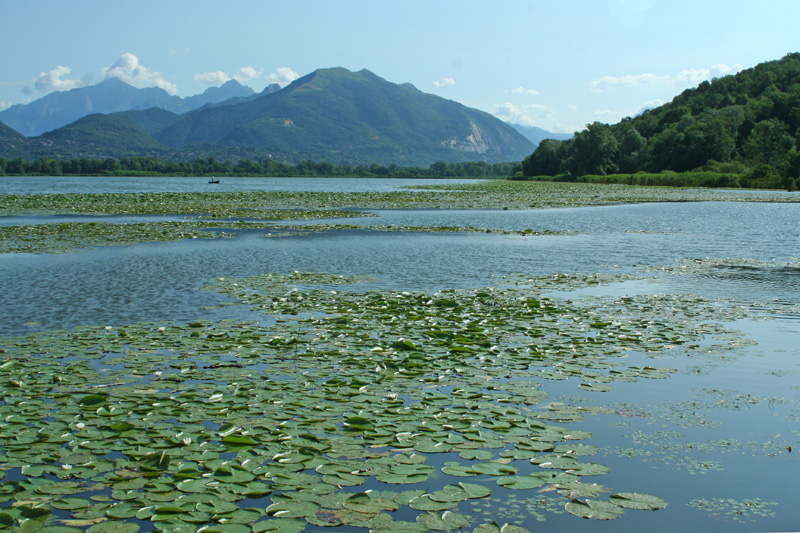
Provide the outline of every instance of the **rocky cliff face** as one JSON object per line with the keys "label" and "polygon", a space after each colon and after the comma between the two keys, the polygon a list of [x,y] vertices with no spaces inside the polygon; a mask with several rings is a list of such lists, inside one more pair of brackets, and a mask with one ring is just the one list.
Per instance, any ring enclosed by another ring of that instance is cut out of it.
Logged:
{"label": "rocky cliff face", "polygon": [[464,138],[459,138],[455,137],[442,141],[442,146],[448,148],[473,153],[483,154],[489,152],[491,148],[491,144],[479,125],[474,122],[470,122],[471,133]]}

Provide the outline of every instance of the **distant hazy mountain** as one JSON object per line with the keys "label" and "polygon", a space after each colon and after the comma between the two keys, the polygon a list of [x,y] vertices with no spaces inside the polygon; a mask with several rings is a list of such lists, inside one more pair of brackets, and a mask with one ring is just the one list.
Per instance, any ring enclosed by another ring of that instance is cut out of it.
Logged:
{"label": "distant hazy mountain", "polygon": [[436,161],[481,161],[494,162],[520,160],[531,153],[535,147],[518,132],[492,115],[434,95],[424,93],[409,84],[398,85],[387,81],[367,70],[352,72],[342,67],[318,70],[297,80],[282,90],[233,104],[209,106],[187,113],[154,137],[160,142],[178,150],[189,144],[193,146],[244,147],[294,160],[308,159],[358,163],[363,162],[410,164],[430,164]]}
{"label": "distant hazy mountain", "polygon": [[509,123],[509,125],[519,132],[535,145],[538,145],[542,140],[546,139],[565,140],[570,139],[575,135],[564,133],[554,133],[538,127],[532,126],[527,126]]}
{"label": "distant hazy mountain", "polygon": [[231,98],[246,97],[253,95],[255,91],[232,80],[219,87],[210,88],[200,95],[184,98],[170,95],[161,88],[153,88],[137,89],[116,78],[110,78],[95,85],[59,92],[53,92],[28,104],[18,104],[0,112],[0,121],[28,137],[40,135],[45,132],[64,126],[92,113],[110,113],[131,110],[141,110],[155,107],[178,113],[184,113],[211,103],[217,103]]}

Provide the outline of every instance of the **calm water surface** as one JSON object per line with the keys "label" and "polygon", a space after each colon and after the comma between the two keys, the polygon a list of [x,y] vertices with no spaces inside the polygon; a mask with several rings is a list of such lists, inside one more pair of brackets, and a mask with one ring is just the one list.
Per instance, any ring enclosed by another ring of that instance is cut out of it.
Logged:
{"label": "calm water surface", "polygon": [[[550,274],[557,272],[603,272],[647,275],[649,279],[554,295],[572,298],[642,294],[687,293],[734,300],[734,304],[753,311],[751,317],[730,325],[746,333],[758,345],[744,346],[724,361],[705,361],[700,372],[695,361],[640,357],[642,365],[665,366],[679,370],[670,379],[617,385],[602,396],[577,393],[574,381],[545,383],[552,400],[636,407],[639,414],[611,427],[604,417],[587,417],[580,427],[596,434],[591,441],[603,451],[592,460],[613,467],[599,483],[662,495],[671,505],[658,513],[632,512],[613,522],[582,521],[570,516],[553,516],[540,526],[548,530],[631,531],[787,531],[800,529],[800,512],[796,505],[800,458],[773,443],[790,443],[800,452],[800,406],[797,402],[800,371],[800,319],[795,310],[800,301],[800,204],[736,203],[704,202],[522,211],[482,210],[416,210],[376,211],[379,217],[345,221],[363,228],[266,239],[266,231],[242,232],[238,238],[103,248],[82,253],[56,255],[0,254],[0,336],[88,324],[113,325],[162,320],[188,321],[230,311],[203,311],[201,307],[219,303],[223,297],[199,289],[213,278],[249,276],[266,272],[314,271],[375,277],[363,289],[434,290],[497,284],[501,276]],[[224,178],[217,190],[271,190],[270,186],[339,190],[386,190],[410,183],[404,181]],[[686,505],[692,498],[756,498],[777,503],[775,517],[745,523],[709,515]],[[376,232],[369,226],[390,224],[408,226],[469,226],[494,229],[572,232],[568,235],[525,236],[471,233]],[[203,183],[157,178],[117,180],[103,192],[155,190],[199,190]],[[675,265],[680,261],[706,258],[739,260],[692,275],[655,274],[650,267]],[[623,457],[620,450],[636,447],[637,435],[655,435],[670,433],[660,450],[648,456]],[[695,398],[698,412],[721,423],[712,427],[680,426],[674,418]],[[27,186],[2,184],[4,193],[46,192],[48,180],[33,180]],[[76,192],[87,185],[84,178],[55,189],[50,182],[50,192]],[[759,400],[728,409],[723,405],[747,394]],[[721,467],[696,470],[697,461]],[[728,448],[724,441],[742,444]],[[636,364],[637,353],[626,364]]]}

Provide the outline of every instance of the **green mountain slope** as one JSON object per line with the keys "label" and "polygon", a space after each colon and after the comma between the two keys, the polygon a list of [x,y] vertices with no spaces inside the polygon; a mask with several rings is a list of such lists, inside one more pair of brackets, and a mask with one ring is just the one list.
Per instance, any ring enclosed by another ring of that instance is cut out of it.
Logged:
{"label": "green mountain slope", "polygon": [[21,140],[25,138],[23,135],[12,128],[1,122],[0,123],[0,141]]}
{"label": "green mountain slope", "polygon": [[797,148],[800,138],[800,54],[792,53],[779,60],[763,63],[732,76],[701,83],[698,87],[684,91],[671,102],[610,126],[596,122],[570,140],[560,141],[545,140],[523,163],[524,174],[528,176],[566,174],[574,175],[673,171],[680,172],[697,169],[732,172],[751,176],[756,180],[762,180],[756,175],[796,177],[800,174],[800,159]]}
{"label": "green mountain slope", "polygon": [[436,160],[455,161],[504,161],[519,160],[530,152],[533,145],[515,130],[491,115],[436,96],[424,93],[409,85],[392,84],[368,71],[351,72],[342,68],[318,70],[294,82],[283,90],[234,105],[208,106],[187,114],[155,136],[163,144],[179,149],[189,144],[212,144],[223,147],[245,146],[264,153],[279,155],[290,160],[312,159],[351,163],[367,162],[409,164],[430,164]]}
{"label": "green mountain slope", "polygon": [[146,110],[133,110],[120,112],[115,114],[122,116],[127,117],[140,126],[151,136],[156,134],[173,124],[180,119],[180,115],[157,107],[153,107]]}
{"label": "green mountain slope", "polygon": [[51,156],[73,155],[77,147],[84,156],[93,157],[122,157],[130,155],[152,155],[164,152],[165,148],[151,137],[144,128],[123,114],[113,114],[109,115],[93,114],[82,118],[72,124],[44,134],[35,139],[42,150],[48,151]]}

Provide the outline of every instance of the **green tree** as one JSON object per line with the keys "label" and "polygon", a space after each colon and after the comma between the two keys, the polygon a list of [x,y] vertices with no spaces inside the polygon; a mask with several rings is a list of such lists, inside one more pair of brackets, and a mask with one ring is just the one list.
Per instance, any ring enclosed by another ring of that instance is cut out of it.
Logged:
{"label": "green tree", "polygon": [[577,133],[572,142],[573,151],[568,162],[568,170],[577,175],[594,174],[602,175],[615,172],[618,170],[614,162],[617,156],[619,144],[608,125],[598,122],[594,122],[581,132]]}

